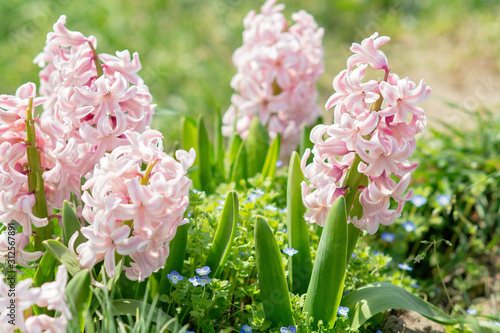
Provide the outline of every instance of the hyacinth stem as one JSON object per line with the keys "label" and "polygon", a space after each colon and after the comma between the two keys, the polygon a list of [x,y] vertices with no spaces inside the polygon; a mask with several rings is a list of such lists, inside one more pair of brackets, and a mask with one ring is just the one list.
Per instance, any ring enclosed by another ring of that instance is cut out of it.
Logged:
{"label": "hyacinth stem", "polygon": [[97,76],[98,77],[102,76],[103,74],[102,66],[97,53],[93,45],[90,41],[87,41],[91,49],[93,56],[93,60],[96,68]]}
{"label": "hyacinth stem", "polygon": [[[33,98],[30,98],[27,110],[26,129],[27,135],[26,148],[26,152],[28,163],[28,186],[30,193],[34,193],[35,197],[35,204],[33,208],[33,214],[39,218],[47,218],[48,214],[45,196],[44,183],[42,176],[43,172],[41,168],[41,162],[40,153],[37,148],[35,128],[33,118]],[[34,229],[35,248],[36,251],[45,251],[45,247],[41,244],[44,240],[53,238],[50,221],[45,227],[37,228]]]}

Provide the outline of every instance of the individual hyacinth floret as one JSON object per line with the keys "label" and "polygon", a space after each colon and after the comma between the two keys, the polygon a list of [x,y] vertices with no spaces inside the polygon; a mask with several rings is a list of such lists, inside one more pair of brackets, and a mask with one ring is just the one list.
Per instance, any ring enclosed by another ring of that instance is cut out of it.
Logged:
{"label": "individual hyacinth floret", "polygon": [[282,12],[284,4],[275,5],[276,0],[269,0],[261,7],[261,13],[250,12],[244,20],[243,45],[234,52],[233,61],[238,71],[231,81],[231,86],[237,92],[231,97],[232,104],[223,117],[223,133],[227,136],[231,135],[234,125],[236,132],[245,140],[253,117],[258,117],[261,123],[267,128],[271,141],[279,133],[282,138],[281,156],[287,156],[298,146],[303,125],[313,125],[321,114],[316,104],[318,95],[315,86],[317,80],[324,72],[322,40],[324,30],[318,27],[312,16],[304,11],[292,14],[293,24],[289,26]]}
{"label": "individual hyacinth floret", "polygon": [[[85,206],[82,213],[90,225],[80,230],[88,241],[79,245],[76,250],[82,266],[88,268],[103,260],[108,276],[114,276],[117,256],[130,256],[130,266],[123,267],[129,279],[142,281],[164,265],[169,254],[169,243],[176,234],[177,227],[188,221],[182,217],[189,203],[189,189],[192,181],[186,177],[187,169],[194,163],[195,152],[192,148],[189,153],[180,149],[176,153],[177,160],[163,152],[162,134],[154,130],[148,130],[141,134],[130,131],[125,131],[124,136],[128,143],[117,148],[103,157],[95,167],[92,175],[83,186],[83,190],[90,190],[82,195]],[[72,249],[77,236],[76,232],[69,243]],[[148,166],[143,170],[142,165]]]}
{"label": "individual hyacinth floret", "polygon": [[[389,41],[389,37],[380,37],[376,33],[359,44],[354,43],[350,49],[355,53],[347,61],[348,68],[334,78],[333,85],[335,92],[326,103],[326,109],[334,108],[334,125],[318,125],[311,132],[313,163],[305,165],[312,151],[307,150],[302,159],[302,168],[309,183],[302,182],[302,191],[304,204],[310,211],[305,214],[306,221],[323,226],[329,209],[337,198],[352,191],[360,191],[359,198],[363,214],[350,214],[349,219],[355,226],[372,234],[378,230],[380,224],[385,225],[392,224],[401,214],[405,202],[412,198],[413,192],[407,190],[412,173],[418,164],[409,160],[416,147],[415,135],[423,131],[426,121],[423,109],[416,105],[427,100],[431,91],[422,80],[419,84],[391,73],[386,56],[378,47]],[[348,172],[358,172],[365,176],[366,183],[350,189],[347,183]],[[370,67],[376,70],[384,70],[383,81],[370,80],[363,82],[365,71]],[[350,213],[354,207],[346,207]]]}
{"label": "individual hyacinth floret", "polygon": [[54,119],[65,126],[59,134],[69,144],[73,145],[79,157],[77,169],[81,176],[85,175],[105,153],[127,142],[124,138],[124,131],[129,130],[141,132],[151,123],[154,107],[148,88],[137,73],[142,68],[137,52],[131,56],[128,50],[116,52],[116,56],[107,54],[96,54],[97,41],[94,36],[86,37],[81,33],[68,30],[65,26],[66,18],[63,14],[54,25],[54,31],[48,34],[44,50],[34,60],[42,69],[40,73],[41,86],[40,91],[45,98],[43,118]]}

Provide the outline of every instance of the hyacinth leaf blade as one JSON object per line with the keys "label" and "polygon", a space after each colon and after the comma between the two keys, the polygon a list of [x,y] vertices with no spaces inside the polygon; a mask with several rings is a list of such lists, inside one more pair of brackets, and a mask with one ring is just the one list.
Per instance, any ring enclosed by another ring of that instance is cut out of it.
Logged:
{"label": "hyacinth leaf blade", "polygon": [[201,190],[205,191],[207,194],[211,194],[213,191],[213,187],[212,162],[213,148],[211,144],[209,139],[207,130],[201,115],[198,120],[197,129],[197,144],[198,150],[196,151],[199,164],[199,171]]}
{"label": "hyacinth leaf blade", "polygon": [[269,177],[274,178],[276,170],[276,164],[278,161],[280,153],[281,139],[280,133],[276,137],[270,146],[265,160],[263,168],[261,172],[264,178]]}
{"label": "hyacinth leaf blade", "polygon": [[293,152],[290,160],[289,169],[289,174],[287,188],[287,222],[288,246],[298,251],[291,259],[292,264],[290,273],[292,289],[293,293],[303,294],[307,292],[312,270],[312,262],[310,250],[308,227],[304,220],[304,214],[306,210],[303,204],[301,190],[301,184],[304,179],[300,164],[300,159],[297,152]]}
{"label": "hyacinth leaf blade", "polygon": [[323,229],[314,264],[311,279],[307,293],[304,309],[313,318],[316,323],[321,320],[331,329],[334,325],[336,320],[338,307],[341,301],[344,285],[346,269],[347,241],[347,234],[348,232],[346,210],[344,197],[339,197],[332,206],[328,214],[325,225]]}
{"label": "hyacinth leaf blade", "polygon": [[238,187],[240,180],[246,180],[248,173],[247,174],[248,166],[247,149],[244,141],[239,148],[238,154],[232,168],[231,177],[231,182],[235,182]]}
{"label": "hyacinth leaf blade", "polygon": [[78,320],[80,332],[84,332],[85,322],[86,315],[90,307],[92,298],[91,279],[90,272],[87,270],[82,270],[74,276],[68,283],[66,287],[66,297],[68,301],[68,305],[72,310],[74,317],[74,319]]}
{"label": "hyacinth leaf blade", "polygon": [[232,249],[237,227],[239,209],[239,205],[237,193],[235,191],[231,191],[227,196],[225,201],[220,219],[215,236],[206,259],[204,266],[210,267],[212,271],[212,277],[218,278],[222,272],[225,263]]}
{"label": "hyacinth leaf blade", "polygon": [[74,233],[78,231],[78,236],[75,242],[74,246],[76,247],[81,243],[85,242],[85,238],[83,236],[80,232],[81,226],[80,220],[79,220],[69,202],[65,200],[63,204],[62,215],[62,222],[63,226],[62,231],[62,242],[65,246],[69,246],[68,245],[69,240]]}
{"label": "hyacinth leaf blade", "polygon": [[[193,118],[189,117],[181,117],[181,149],[188,151],[193,147],[198,152],[198,137],[197,126],[196,122]],[[199,161],[198,155],[190,171],[190,178],[193,183],[193,188],[201,190],[200,178]]]}
{"label": "hyacinth leaf blade", "polygon": [[43,243],[44,246],[50,254],[52,254],[56,260],[65,266],[68,272],[72,277],[79,273],[82,269],[79,262],[74,253],[69,250],[68,248],[58,241],[54,240],[45,240]]}
{"label": "hyacinth leaf blade", "polygon": [[443,312],[433,305],[423,300],[417,296],[394,284],[383,282],[375,282],[363,286],[348,294],[342,301],[342,305],[352,310],[349,313],[351,320],[351,328],[356,329],[369,319],[377,314],[390,309],[404,309],[416,312],[431,320],[443,325],[456,325],[457,321]]}
{"label": "hyacinth leaf blade", "polygon": [[261,172],[264,165],[266,156],[269,149],[269,140],[267,131],[261,123],[258,117],[254,117],[250,126],[249,133],[246,143],[248,163],[247,170],[247,177],[249,178],[254,177],[257,173]]}
{"label": "hyacinth leaf blade", "polygon": [[168,257],[166,261],[165,268],[161,272],[161,278],[158,287],[158,294],[168,294],[170,288],[170,284],[167,275],[174,270],[182,274],[184,262],[185,253],[186,253],[189,225],[185,224],[178,227],[175,235],[173,239],[169,244],[170,252]]}
{"label": "hyacinth leaf blade", "polygon": [[[163,325],[173,319],[170,316],[161,310],[145,302],[134,299],[117,299],[112,301],[112,310],[114,316],[141,316],[146,317],[152,314],[151,320],[159,325]],[[174,332],[178,332],[180,325],[176,322],[171,324],[173,325],[169,325],[168,329]]]}
{"label": "hyacinth leaf blade", "polygon": [[243,142],[240,136],[236,135],[235,135],[231,143],[229,153],[229,180],[231,177],[232,171],[241,145],[243,144]]}
{"label": "hyacinth leaf blade", "polygon": [[[301,137],[299,148],[299,155],[302,157],[307,148],[312,150],[314,144],[310,139],[310,134],[312,130],[313,126],[307,126],[305,123],[302,128]],[[312,154],[308,159],[307,164],[311,163],[313,158]]]}
{"label": "hyacinth leaf blade", "polygon": [[[58,265],[58,262],[53,255],[49,252],[45,252],[42,257],[35,273],[33,280],[33,286],[39,287],[43,284],[47,282],[51,282],[55,280],[56,276],[56,269]],[[54,315],[54,311],[47,310],[47,308],[40,308],[35,304],[33,307],[35,315],[46,314],[52,316]]]}
{"label": "hyacinth leaf blade", "polygon": [[281,324],[283,326],[294,325],[292,310],[287,283],[283,266],[281,253],[271,228],[263,217],[257,216],[255,227],[255,240],[256,262],[258,272],[260,291],[265,314],[268,319],[275,325]]}
{"label": "hyacinth leaf blade", "polygon": [[220,111],[220,107],[217,107],[216,112],[216,116],[214,124],[214,167],[215,171],[221,173],[216,176],[221,176],[222,180],[224,175],[223,170],[224,172],[224,154],[223,140],[222,129],[222,117]]}

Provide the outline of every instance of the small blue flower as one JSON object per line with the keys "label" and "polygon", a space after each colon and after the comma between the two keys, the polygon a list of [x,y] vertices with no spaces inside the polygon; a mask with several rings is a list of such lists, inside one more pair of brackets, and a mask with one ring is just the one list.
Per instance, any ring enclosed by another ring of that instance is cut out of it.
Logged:
{"label": "small blue flower", "polygon": [[412,231],[416,230],[416,226],[412,221],[408,220],[407,221],[402,224],[402,225],[407,232],[412,232]]}
{"label": "small blue flower", "polygon": [[180,281],[184,279],[184,277],[180,275],[177,271],[176,272],[175,270],[168,274],[167,275],[167,276],[171,281],[173,284],[177,284],[179,280]]}
{"label": "small blue flower", "polygon": [[447,194],[441,194],[436,197],[437,203],[441,206],[446,206],[450,204],[451,199],[451,195]]}
{"label": "small blue flower", "polygon": [[243,259],[245,256],[245,254],[244,253],[240,251],[239,254]]}
{"label": "small blue flower", "polygon": [[419,288],[419,284],[417,283],[415,283],[411,285],[413,288]]}
{"label": "small blue flower", "polygon": [[500,322],[496,321],[493,323],[497,326],[500,326]]}
{"label": "small blue flower", "polygon": [[202,276],[200,280],[200,285],[203,286],[204,286],[212,281],[211,280],[207,275],[203,275],[205,276]]}
{"label": "small blue flower", "polygon": [[254,202],[259,198],[265,194],[265,192],[258,188],[256,189],[252,189],[250,195],[249,193],[247,201]]}
{"label": "small blue flower", "polygon": [[253,328],[251,326],[247,325],[243,325],[241,331],[240,329],[240,333],[249,333],[253,332]]}
{"label": "small blue flower", "polygon": [[354,258],[352,259],[356,258],[357,255],[356,252],[354,252],[351,254],[351,258]]}
{"label": "small blue flower", "polygon": [[198,269],[196,269],[196,273],[199,275],[208,275],[211,271],[210,267],[206,266],[203,267]]}
{"label": "small blue flower", "polygon": [[394,241],[396,237],[395,234],[389,232],[383,231],[381,235],[381,239],[389,243],[395,242]]}
{"label": "small blue flower", "polygon": [[292,325],[291,326],[285,327],[281,327],[280,329],[280,333],[295,333],[297,330],[296,326]]}
{"label": "small blue flower", "polygon": [[290,256],[292,256],[296,254],[297,252],[298,254],[298,250],[288,247],[287,247],[282,251],[286,254]]}
{"label": "small blue flower", "polygon": [[340,315],[345,316],[343,317],[348,317],[349,308],[347,307],[345,307],[339,306],[337,313]]}
{"label": "small blue flower", "polygon": [[403,270],[410,271],[411,271],[414,269],[407,264],[408,263],[404,263],[402,264],[398,264],[398,267]]}
{"label": "small blue flower", "polygon": [[215,208],[221,210],[222,210],[225,203],[225,201],[223,200],[217,200],[217,203],[220,205]]}
{"label": "small blue flower", "polygon": [[264,206],[264,209],[271,211],[276,211],[278,210],[275,206],[271,205],[268,205]]}
{"label": "small blue flower", "polygon": [[384,333],[380,330],[377,330],[376,333]]}
{"label": "small blue flower", "polygon": [[279,168],[283,166],[284,165],[283,161],[279,160],[276,162],[276,167]]}
{"label": "small blue flower", "polygon": [[351,292],[347,291],[344,291],[343,294],[345,295],[347,295]]}
{"label": "small blue flower", "polygon": [[417,207],[420,207],[426,204],[427,203],[427,199],[423,196],[419,194],[417,194],[411,199],[411,203]]}
{"label": "small blue flower", "polygon": [[287,212],[287,208],[286,207],[280,210],[278,211],[281,213],[286,213]]}
{"label": "small blue flower", "polygon": [[195,189],[192,189],[192,192],[196,193],[194,194],[199,194],[203,192]]}
{"label": "small blue flower", "polygon": [[189,278],[189,282],[190,282],[195,286],[201,285],[202,281],[200,277],[199,276],[195,276],[197,277]]}
{"label": "small blue flower", "polygon": [[186,331],[186,333],[197,333],[194,331]]}
{"label": "small blue flower", "polygon": [[470,308],[465,311],[470,315],[475,315],[477,314],[477,310],[474,308]]}
{"label": "small blue flower", "polygon": [[383,255],[383,253],[379,251],[373,251],[373,255],[378,256],[379,255]]}

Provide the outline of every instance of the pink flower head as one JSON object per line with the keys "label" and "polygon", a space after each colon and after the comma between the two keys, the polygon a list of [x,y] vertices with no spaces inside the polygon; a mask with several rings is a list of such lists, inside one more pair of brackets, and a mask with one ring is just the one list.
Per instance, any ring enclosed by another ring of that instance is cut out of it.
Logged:
{"label": "pink flower head", "polygon": [[40,307],[45,307],[49,310],[55,310],[61,312],[63,316],[70,320],[72,319],[72,315],[70,311],[66,302],[66,298],[65,291],[68,279],[67,271],[64,265],[60,265],[57,272],[55,281],[49,282],[44,283],[41,287],[41,292],[40,297],[36,303]]}
{"label": "pink flower head", "polygon": [[[342,71],[333,81],[335,92],[326,103],[327,110],[334,106],[334,125],[317,125],[311,132],[310,138],[314,145],[312,152],[314,156],[312,164],[306,165],[310,152],[306,152],[302,159],[302,169],[309,182],[301,184],[304,204],[310,211],[305,214],[305,219],[310,223],[324,224],[328,211],[337,197],[344,194],[347,189],[346,177],[348,170],[353,168],[353,160],[358,160],[357,169],[351,171],[361,173],[368,182],[367,186],[359,186],[356,190],[360,191],[359,202],[363,209],[362,216],[349,217],[350,221],[357,227],[372,233],[376,232],[380,224],[387,225],[393,223],[401,214],[405,202],[411,199],[412,191],[405,192],[410,182],[411,174],[417,167],[417,163],[408,160],[416,148],[415,135],[421,132],[425,126],[426,119],[422,108],[416,105],[425,101],[430,96],[430,90],[422,80],[418,86],[407,78],[401,79],[395,74],[390,74],[386,56],[378,48],[391,39],[387,37],[378,37],[377,33],[364,40],[361,45],[354,43],[351,49],[355,54],[348,59],[348,69]],[[374,69],[383,69],[387,72],[382,83],[374,80],[363,82],[364,72],[369,65]],[[354,207],[347,207],[349,212]],[[390,208],[398,204],[396,209]],[[355,64],[358,68],[352,69]]]}
{"label": "pink flower head", "polygon": [[317,26],[312,16],[303,11],[293,14],[292,18],[295,23],[289,26],[282,12],[284,5],[275,5],[275,0],[269,0],[261,7],[261,13],[250,12],[244,20],[243,45],[234,52],[233,61],[238,71],[231,81],[231,85],[236,92],[231,99],[232,104],[223,117],[223,134],[229,136],[234,130],[245,140],[253,117],[258,117],[261,123],[267,128],[272,141],[279,132],[282,138],[281,156],[285,157],[297,147],[302,129],[304,124],[310,125],[316,122],[321,113],[316,104],[318,94],[315,88],[316,81],[323,72],[323,49],[321,45],[323,30]]}
{"label": "pink flower head", "polygon": [[361,45],[357,43],[353,43],[350,49],[355,54],[350,57],[347,62],[347,66],[350,71],[354,65],[365,64],[363,63],[369,64],[373,68],[377,70],[379,69],[383,69],[387,72],[389,72],[389,67],[387,58],[383,52],[378,50],[380,46],[390,41],[390,38],[386,36],[379,37],[377,32],[368,38],[364,39],[361,43]]}
{"label": "pink flower head", "polygon": [[[43,252],[39,251],[32,252],[24,251],[25,247],[29,244],[30,239],[25,235],[21,233],[17,233],[14,237],[15,247],[15,262],[23,267],[28,268],[32,267],[28,263],[37,261],[43,254]],[[13,259],[12,257],[8,258],[9,250],[9,242],[8,231],[4,230],[0,236],[0,262],[5,263],[9,259]]]}
{"label": "pink flower head", "polygon": [[82,266],[89,268],[103,260],[108,276],[114,276],[115,263],[115,253],[132,258],[130,266],[124,268],[129,279],[142,281],[165,264],[168,253],[168,244],[175,234],[177,227],[186,222],[183,215],[189,203],[189,189],[192,182],[186,176],[187,170],[194,163],[195,153],[192,148],[189,153],[181,150],[176,152],[176,160],[163,152],[162,134],[154,130],[148,130],[141,134],[130,131],[123,133],[128,144],[118,147],[103,157],[95,167],[92,175],[83,186],[84,190],[91,190],[82,195],[85,206],[82,213],[90,225],[81,229],[82,234],[89,240],[76,248]]}

